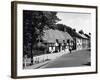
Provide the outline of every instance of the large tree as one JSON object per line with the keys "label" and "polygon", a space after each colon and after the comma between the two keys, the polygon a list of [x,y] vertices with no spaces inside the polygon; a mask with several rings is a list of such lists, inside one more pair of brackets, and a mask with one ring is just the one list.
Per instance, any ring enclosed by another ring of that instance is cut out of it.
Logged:
{"label": "large tree", "polygon": [[33,46],[37,44],[41,41],[41,37],[44,33],[44,30],[50,28],[54,29],[56,26],[56,22],[59,21],[59,20],[56,15],[57,13],[58,12],[43,11],[34,11],[24,10],[23,13],[23,43],[24,47],[23,45],[24,49],[24,56],[26,54],[30,56],[32,59],[33,55],[33,51],[32,53]]}

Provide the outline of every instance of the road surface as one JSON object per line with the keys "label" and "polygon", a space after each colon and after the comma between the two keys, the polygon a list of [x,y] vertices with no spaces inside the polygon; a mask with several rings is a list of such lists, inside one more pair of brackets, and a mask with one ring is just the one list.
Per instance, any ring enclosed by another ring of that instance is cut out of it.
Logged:
{"label": "road surface", "polygon": [[56,68],[65,67],[69,67],[82,66],[90,66],[90,50],[81,50],[79,51],[75,51],[71,53],[67,54],[65,54],[62,56],[56,59],[49,61],[48,64],[45,65],[39,68]]}

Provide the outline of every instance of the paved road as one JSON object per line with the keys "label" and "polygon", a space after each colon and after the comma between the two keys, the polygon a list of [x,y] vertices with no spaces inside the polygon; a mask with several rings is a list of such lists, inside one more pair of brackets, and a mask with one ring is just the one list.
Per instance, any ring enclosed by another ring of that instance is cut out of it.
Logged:
{"label": "paved road", "polygon": [[77,51],[73,52],[70,54],[65,54],[62,56],[56,59],[51,61],[47,64],[45,66],[39,67],[42,68],[54,68],[65,67],[69,67],[82,66],[89,66],[90,62],[90,51],[88,50],[80,50],[82,51]]}

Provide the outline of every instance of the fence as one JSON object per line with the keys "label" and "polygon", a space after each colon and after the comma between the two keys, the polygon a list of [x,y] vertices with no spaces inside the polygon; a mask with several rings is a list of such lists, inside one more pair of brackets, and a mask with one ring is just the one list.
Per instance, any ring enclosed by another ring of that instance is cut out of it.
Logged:
{"label": "fence", "polygon": [[[64,54],[68,54],[69,51],[60,51],[62,52],[55,53],[47,54],[36,56],[33,57],[33,63],[34,65],[40,63],[44,62],[48,60],[52,60],[57,58],[63,55]],[[25,67],[27,66],[31,63],[31,59],[26,57],[23,59],[24,68]]]}

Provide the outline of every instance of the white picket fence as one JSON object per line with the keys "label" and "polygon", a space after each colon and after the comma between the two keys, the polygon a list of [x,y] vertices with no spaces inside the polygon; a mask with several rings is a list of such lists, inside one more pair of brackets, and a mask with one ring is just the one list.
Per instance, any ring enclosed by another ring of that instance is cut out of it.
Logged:
{"label": "white picket fence", "polygon": [[[56,53],[45,54],[38,56],[34,56],[33,59],[33,64],[35,64],[47,61],[48,60],[52,60],[57,58],[65,54],[68,54],[70,52],[67,50],[65,51],[63,51]],[[26,57],[24,60],[24,64],[25,68],[29,63],[30,65],[31,59]]]}

